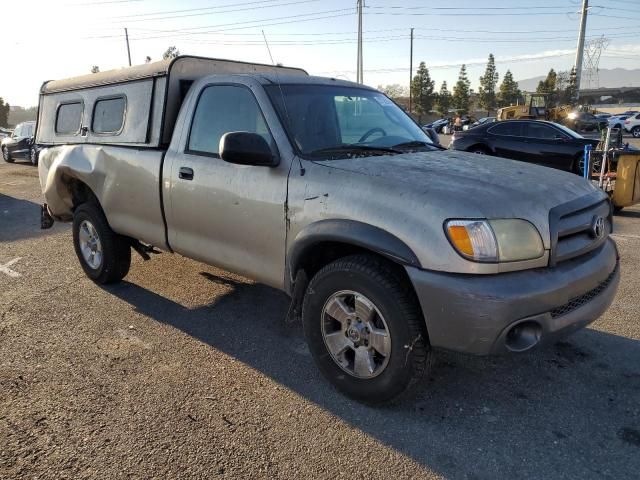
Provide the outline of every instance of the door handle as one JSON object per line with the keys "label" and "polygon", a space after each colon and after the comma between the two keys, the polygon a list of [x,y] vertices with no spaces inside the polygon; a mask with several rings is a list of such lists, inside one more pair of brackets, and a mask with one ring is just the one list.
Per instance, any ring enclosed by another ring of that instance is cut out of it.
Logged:
{"label": "door handle", "polygon": [[194,172],[192,168],[186,167],[180,167],[179,172],[179,177],[180,179],[189,180],[193,180],[194,176]]}

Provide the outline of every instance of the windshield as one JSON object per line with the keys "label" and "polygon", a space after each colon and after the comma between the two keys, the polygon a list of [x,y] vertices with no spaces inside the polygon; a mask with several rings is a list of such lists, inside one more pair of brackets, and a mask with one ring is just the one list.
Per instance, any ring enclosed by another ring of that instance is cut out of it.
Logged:
{"label": "windshield", "polygon": [[567,127],[563,125],[554,122],[554,126],[569,135],[573,138],[584,138],[583,136],[579,134]]}
{"label": "windshield", "polygon": [[285,126],[291,139],[295,144],[302,155],[317,158],[346,158],[352,156],[367,156],[398,153],[403,153],[410,149],[435,149],[430,139],[415,122],[385,95],[375,91],[353,87],[314,85],[271,85],[265,87]]}

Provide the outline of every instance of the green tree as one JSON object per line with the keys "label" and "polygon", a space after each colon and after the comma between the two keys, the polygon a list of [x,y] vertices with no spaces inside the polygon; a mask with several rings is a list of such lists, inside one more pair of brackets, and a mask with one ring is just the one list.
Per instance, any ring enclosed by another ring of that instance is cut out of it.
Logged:
{"label": "green tree", "polygon": [[499,77],[495,64],[495,60],[493,54],[489,54],[488,60],[484,75],[479,78],[480,85],[478,91],[480,107],[487,110],[487,116],[490,115],[491,111],[496,109],[497,103],[496,88]]}
{"label": "green tree", "polygon": [[577,86],[577,75],[575,65],[570,72],[568,81],[564,92],[565,102],[571,104],[576,104],[578,95]]}
{"label": "green tree", "polygon": [[464,114],[468,113],[470,104],[470,82],[467,76],[466,69],[466,65],[463,64],[460,70],[458,79],[453,89],[452,104],[460,114]]}
{"label": "green tree", "polygon": [[10,105],[9,104],[4,102],[4,98],[0,97],[0,126],[4,127],[8,127],[8,118],[10,109]]}
{"label": "green tree", "polygon": [[421,62],[418,68],[417,73],[414,77],[412,83],[412,94],[414,101],[415,109],[419,116],[432,110],[435,98],[434,91],[435,82],[430,77],[428,69],[426,66],[425,62]]}
{"label": "green tree", "polygon": [[549,72],[545,80],[539,82],[537,90],[536,89],[537,93],[543,93],[552,94],[556,91],[557,85],[557,74],[552,67]]}
{"label": "green tree", "polygon": [[171,46],[167,48],[167,49],[163,54],[163,58],[164,60],[171,59],[178,57],[180,55],[180,51],[175,46]]}
{"label": "green tree", "polygon": [[437,110],[442,116],[446,116],[448,112],[451,105],[452,98],[447,86],[447,82],[443,81],[437,97]]}
{"label": "green tree", "polygon": [[499,88],[498,99],[498,105],[502,107],[516,104],[522,95],[518,83],[514,80],[511,72],[508,69],[505,74],[502,82]]}

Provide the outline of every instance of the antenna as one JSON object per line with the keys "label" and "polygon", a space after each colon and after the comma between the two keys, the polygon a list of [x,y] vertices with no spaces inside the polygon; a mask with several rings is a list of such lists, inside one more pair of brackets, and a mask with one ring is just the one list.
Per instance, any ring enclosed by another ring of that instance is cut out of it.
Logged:
{"label": "antenna", "polygon": [[275,65],[271,51],[265,34],[264,30],[261,30],[266,45],[271,61],[272,64]]}
{"label": "antenna", "polygon": [[[280,93],[283,105],[284,112],[288,123],[290,126],[292,123],[288,111],[286,104],[286,100],[282,89],[281,84],[279,77],[278,66],[274,61],[271,52],[264,30],[262,30],[263,37],[272,63],[276,68],[274,73],[275,73],[277,83]],[[306,171],[302,164],[300,157],[297,155],[295,155],[298,159],[300,171],[300,175],[303,176],[305,175]]]}

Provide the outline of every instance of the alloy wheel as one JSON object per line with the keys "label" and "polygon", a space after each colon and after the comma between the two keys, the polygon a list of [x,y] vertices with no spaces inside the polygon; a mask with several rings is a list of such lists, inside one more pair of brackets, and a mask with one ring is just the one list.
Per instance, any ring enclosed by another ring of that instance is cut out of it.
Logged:
{"label": "alloy wheel", "polygon": [[335,293],[328,298],[324,305],[322,313],[322,335],[326,346],[334,362],[343,370],[352,376],[364,379],[369,379],[377,376],[383,372],[387,365],[391,354],[391,336],[384,318],[373,302],[363,295],[354,291],[344,290]]}
{"label": "alloy wheel", "polygon": [[92,223],[87,220],[83,220],[79,229],[79,243],[82,254],[85,261],[92,269],[97,270],[100,268],[103,260],[103,250],[101,241],[95,228]]}

